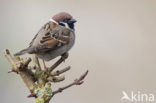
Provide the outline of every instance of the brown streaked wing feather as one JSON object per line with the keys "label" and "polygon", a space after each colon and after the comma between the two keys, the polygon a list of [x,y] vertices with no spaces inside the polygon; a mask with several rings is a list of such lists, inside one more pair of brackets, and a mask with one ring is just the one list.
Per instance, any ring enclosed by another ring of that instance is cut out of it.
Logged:
{"label": "brown streaked wing feather", "polygon": [[[56,49],[60,47],[69,43],[70,37],[70,30],[64,27],[60,26],[57,25],[51,22],[49,22],[45,24],[35,36],[30,44],[29,48],[30,47],[31,47],[33,52],[34,53],[45,52],[47,51]],[[45,30],[43,31],[48,31],[44,33],[46,34],[42,34],[44,35],[42,38],[42,40],[40,40],[38,45],[36,46],[33,45],[34,41],[38,35],[38,34],[42,32],[43,28]]]}
{"label": "brown streaked wing feather", "polygon": [[49,22],[45,24],[38,32],[34,37],[30,43],[29,46],[30,47],[33,45],[34,41],[38,35],[40,31],[44,30],[42,29],[48,30],[50,27],[50,22]]}
{"label": "brown streaked wing feather", "polygon": [[41,45],[46,45],[47,47],[47,48],[51,49],[55,49],[60,47],[69,43],[70,37],[70,30],[64,27],[60,26],[57,27],[49,32],[50,34],[51,35],[46,35],[43,37],[42,38],[41,42],[40,40]]}

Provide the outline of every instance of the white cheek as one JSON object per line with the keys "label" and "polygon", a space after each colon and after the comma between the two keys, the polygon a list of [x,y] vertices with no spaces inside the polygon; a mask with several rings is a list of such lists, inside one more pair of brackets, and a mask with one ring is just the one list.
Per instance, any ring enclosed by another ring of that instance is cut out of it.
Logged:
{"label": "white cheek", "polygon": [[65,27],[70,29],[69,25],[67,23],[63,23],[65,24]]}
{"label": "white cheek", "polygon": [[52,19],[48,20],[52,22],[53,22],[57,24],[59,23]]}
{"label": "white cheek", "polygon": [[66,28],[71,29],[67,23],[61,22],[60,23],[64,24]]}

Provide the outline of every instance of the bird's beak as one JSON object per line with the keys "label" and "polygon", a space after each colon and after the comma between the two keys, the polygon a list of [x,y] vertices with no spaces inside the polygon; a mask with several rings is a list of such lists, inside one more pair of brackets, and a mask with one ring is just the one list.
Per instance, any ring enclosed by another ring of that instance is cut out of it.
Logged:
{"label": "bird's beak", "polygon": [[78,22],[76,20],[72,18],[73,19],[69,20],[69,23],[73,23]]}

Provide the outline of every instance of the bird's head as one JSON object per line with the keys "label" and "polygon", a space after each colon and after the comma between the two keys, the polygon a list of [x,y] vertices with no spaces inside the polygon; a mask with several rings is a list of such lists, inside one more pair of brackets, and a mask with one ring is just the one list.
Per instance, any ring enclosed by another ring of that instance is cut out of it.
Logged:
{"label": "bird's head", "polygon": [[76,21],[69,13],[63,12],[61,12],[57,14],[52,17],[53,20],[58,24],[62,26],[66,26],[64,27],[74,30],[74,24]]}

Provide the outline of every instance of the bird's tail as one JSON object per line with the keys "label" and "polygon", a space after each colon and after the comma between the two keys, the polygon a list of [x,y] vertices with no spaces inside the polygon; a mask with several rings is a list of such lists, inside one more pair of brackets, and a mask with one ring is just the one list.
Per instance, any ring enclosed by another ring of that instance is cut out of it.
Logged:
{"label": "bird's tail", "polygon": [[14,56],[18,56],[22,55],[26,53],[29,53],[30,52],[30,48],[25,48],[27,49],[24,49],[20,51],[15,54],[14,55]]}

